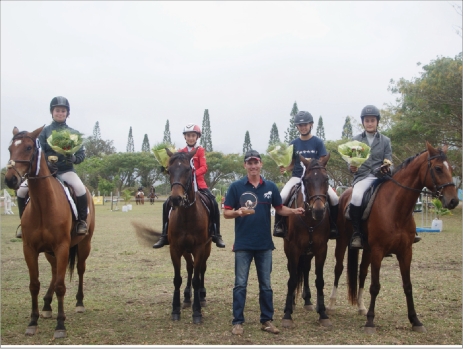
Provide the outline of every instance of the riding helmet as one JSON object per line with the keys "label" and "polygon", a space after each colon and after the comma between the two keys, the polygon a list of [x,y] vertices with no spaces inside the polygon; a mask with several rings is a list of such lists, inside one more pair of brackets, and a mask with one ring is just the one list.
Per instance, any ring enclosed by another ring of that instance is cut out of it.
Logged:
{"label": "riding helmet", "polygon": [[294,124],[297,125],[301,124],[312,123],[314,122],[313,119],[312,115],[308,112],[306,111],[299,111],[294,117]]}
{"label": "riding helmet", "polygon": [[69,102],[66,98],[61,96],[56,96],[58,97],[54,97],[50,103],[50,112],[52,112],[55,107],[60,106],[67,108],[68,114],[70,113],[70,106]]}
{"label": "riding helmet", "polygon": [[378,122],[380,121],[380,112],[378,108],[376,106],[372,105],[368,105],[364,107],[361,112],[361,120],[363,125],[364,116],[374,116],[376,117]]}
{"label": "riding helmet", "polygon": [[191,123],[185,126],[183,130],[183,134],[187,133],[188,132],[193,132],[197,133],[198,137],[199,138],[200,138],[202,133],[201,134],[201,129],[198,125]]}

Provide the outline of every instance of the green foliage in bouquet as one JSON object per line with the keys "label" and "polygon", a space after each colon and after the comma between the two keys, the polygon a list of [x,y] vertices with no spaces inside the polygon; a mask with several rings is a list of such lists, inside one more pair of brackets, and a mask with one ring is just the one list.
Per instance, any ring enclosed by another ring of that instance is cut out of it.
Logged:
{"label": "green foliage in bouquet", "polygon": [[72,155],[76,153],[82,146],[83,142],[82,133],[71,133],[70,131],[66,130],[59,131],[53,130],[51,135],[48,137],[47,142],[54,151],[63,155]]}
{"label": "green foliage in bouquet", "polygon": [[361,165],[369,158],[370,154],[370,147],[366,144],[362,142],[356,141],[352,141],[345,143],[338,146],[338,151],[346,162],[353,166],[359,167]]}
{"label": "green foliage in bouquet", "polygon": [[171,152],[175,153],[176,151],[175,146],[171,144],[167,143],[160,143],[158,144],[153,146],[152,151],[157,161],[165,168],[167,167],[169,161],[169,157],[166,151],[167,147]]}
{"label": "green foliage in bouquet", "polygon": [[267,151],[267,155],[280,167],[281,166],[286,167],[290,165],[292,160],[293,152],[293,145],[288,146],[287,144],[279,142],[268,147]]}
{"label": "green foliage in bouquet", "polygon": [[435,213],[437,217],[437,219],[440,219],[441,216],[452,215],[452,212],[448,209],[443,207],[442,203],[439,199],[435,198],[431,200],[433,201],[432,202],[434,207],[430,210]]}

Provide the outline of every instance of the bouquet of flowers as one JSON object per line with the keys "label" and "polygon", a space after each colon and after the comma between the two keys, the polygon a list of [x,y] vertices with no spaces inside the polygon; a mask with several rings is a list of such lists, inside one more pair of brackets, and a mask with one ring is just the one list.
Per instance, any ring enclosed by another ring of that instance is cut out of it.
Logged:
{"label": "bouquet of flowers", "polygon": [[152,149],[152,151],[157,161],[165,168],[168,166],[169,158],[168,153],[167,155],[166,148],[168,148],[171,152],[175,153],[176,151],[175,146],[171,144],[167,143],[162,143],[155,145]]}
{"label": "bouquet of flowers", "polygon": [[358,167],[364,163],[368,159],[370,155],[370,147],[363,142],[355,141],[351,141],[344,144],[338,145],[338,150],[344,160],[348,163],[353,166]]}
{"label": "bouquet of flowers", "polygon": [[82,134],[78,133],[71,133],[70,131],[66,130],[59,131],[53,130],[51,135],[47,138],[47,142],[54,151],[58,153],[66,156],[75,154],[82,146],[83,142]]}
{"label": "bouquet of flowers", "polygon": [[292,160],[293,152],[293,145],[287,146],[287,145],[283,143],[280,143],[272,145],[267,149],[267,155],[273,160],[274,160],[279,167],[281,166],[286,167],[290,165]]}

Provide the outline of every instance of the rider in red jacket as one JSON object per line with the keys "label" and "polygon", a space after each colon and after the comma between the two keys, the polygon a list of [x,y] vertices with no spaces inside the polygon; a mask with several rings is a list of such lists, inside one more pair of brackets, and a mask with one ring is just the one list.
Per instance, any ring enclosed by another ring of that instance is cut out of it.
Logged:
{"label": "rider in red jacket", "polygon": [[[190,152],[195,149],[197,149],[195,154],[193,157],[193,162],[195,169],[196,179],[198,190],[210,198],[213,205],[213,209],[210,213],[210,216],[213,222],[214,226],[212,241],[216,243],[217,247],[224,248],[225,246],[220,233],[220,212],[215,197],[208,188],[208,187],[204,179],[204,176],[207,171],[207,166],[205,154],[205,149],[196,143],[201,136],[201,130],[199,126],[194,124],[189,124],[184,127],[183,133],[187,144],[187,146],[178,152]],[[167,237],[168,216],[169,210],[167,199],[163,206],[163,229],[161,237],[157,243],[153,245],[153,248],[159,248],[169,244]]]}

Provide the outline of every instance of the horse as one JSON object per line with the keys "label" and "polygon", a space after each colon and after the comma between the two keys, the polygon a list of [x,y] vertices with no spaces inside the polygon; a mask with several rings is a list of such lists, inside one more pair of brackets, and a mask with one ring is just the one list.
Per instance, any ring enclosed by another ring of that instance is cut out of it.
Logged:
{"label": "horse", "polygon": [[80,313],[85,311],[83,300],[83,278],[86,267],[86,260],[89,255],[91,247],[91,241],[95,225],[95,212],[92,197],[87,188],[88,207],[89,211],[87,219],[88,229],[88,235],[78,235],[74,233],[76,223],[73,219],[73,214],[64,189],[61,183],[53,175],[48,168],[45,156],[41,149],[38,138],[43,126],[30,133],[26,131],[21,132],[15,127],[13,131],[13,138],[9,147],[10,156],[5,177],[6,185],[13,189],[18,189],[21,183],[27,178],[28,182],[30,200],[25,209],[21,219],[23,247],[23,252],[29,272],[30,281],[29,286],[32,302],[31,318],[25,333],[31,336],[37,333],[38,327],[37,321],[39,317],[38,296],[40,289],[38,260],[39,254],[43,252],[51,266],[52,276],[48,290],[44,298],[44,305],[42,311],[42,318],[52,318],[52,310],[51,306],[53,294],[56,293],[58,304],[57,323],[54,334],[54,338],[66,338],[64,303],[64,298],[66,291],[65,281],[66,267],[68,267],[71,280],[77,259],[77,267],[79,278],[79,284],[76,296],[77,301],[75,311]]}
{"label": "horse", "polygon": [[141,191],[138,191],[135,197],[136,205],[144,205],[144,195],[143,191],[139,190]]}
{"label": "horse", "polygon": [[153,205],[155,202],[155,198],[159,198],[158,197],[155,193],[156,192],[151,191],[148,196],[151,205]]}
{"label": "horse", "polygon": [[[387,177],[378,189],[368,218],[362,222],[362,229],[367,240],[362,255],[360,270],[358,270],[358,250],[349,249],[347,270],[348,284],[348,299],[352,305],[358,304],[358,313],[368,317],[363,331],[370,334],[375,333],[374,319],[376,298],[380,289],[380,273],[381,263],[384,257],[389,254],[395,254],[399,264],[408,311],[408,318],[412,326],[413,331],[426,332],[424,325],[420,322],[415,311],[410,274],[410,268],[412,257],[412,246],[416,232],[416,225],[412,214],[417,200],[424,187],[430,190],[434,196],[440,199],[444,207],[451,209],[455,208],[459,202],[455,186],[452,180],[452,168],[446,156],[447,146],[435,149],[426,141],[426,150],[407,159],[395,169],[391,177]],[[329,313],[334,313],[339,279],[342,273],[344,256],[352,234],[352,223],[344,217],[346,209],[350,202],[352,188],[348,188],[341,196],[339,202],[340,208],[337,220],[339,236],[336,242],[335,254],[336,260],[334,285],[330,296]],[[363,297],[365,281],[371,263],[370,307],[367,311],[364,305]],[[357,277],[359,281],[357,291]]]}
{"label": "horse", "polygon": [[[174,289],[171,318],[174,321],[179,321],[181,316],[181,308],[191,307],[191,285],[193,285],[193,293],[192,316],[194,324],[200,324],[202,320],[201,307],[206,306],[206,289],[204,285],[204,278],[207,266],[207,260],[211,251],[211,243],[212,239],[209,235],[210,222],[208,210],[205,203],[206,198],[196,191],[194,185],[194,172],[191,163],[196,150],[189,153],[183,152],[172,153],[170,150],[166,149],[169,159],[167,170],[170,177],[171,193],[169,198],[172,208],[170,215],[167,234],[170,248],[170,254],[174,269]],[[131,223],[135,226],[137,235],[150,244],[155,240],[159,239],[160,232],[136,223]],[[180,288],[182,283],[181,270],[181,256],[185,259],[188,276],[187,284],[184,290],[184,298],[183,305],[180,304]]]}
{"label": "horse", "polygon": [[304,309],[309,310],[314,310],[311,301],[311,295],[308,280],[312,258],[315,257],[315,266],[317,297],[316,309],[319,314],[319,322],[322,326],[329,327],[331,323],[326,313],[323,290],[324,286],[323,270],[327,253],[330,230],[327,192],[329,188],[326,167],[330,154],[319,160],[306,158],[299,156],[305,168],[301,188],[296,194],[296,198],[289,207],[306,207],[306,213],[302,216],[288,216],[288,233],[284,240],[284,249],[288,262],[287,266],[289,274],[289,279],[287,285],[287,293],[282,326],[287,328],[293,326],[292,313],[296,297],[304,281],[303,298],[305,302]]}

